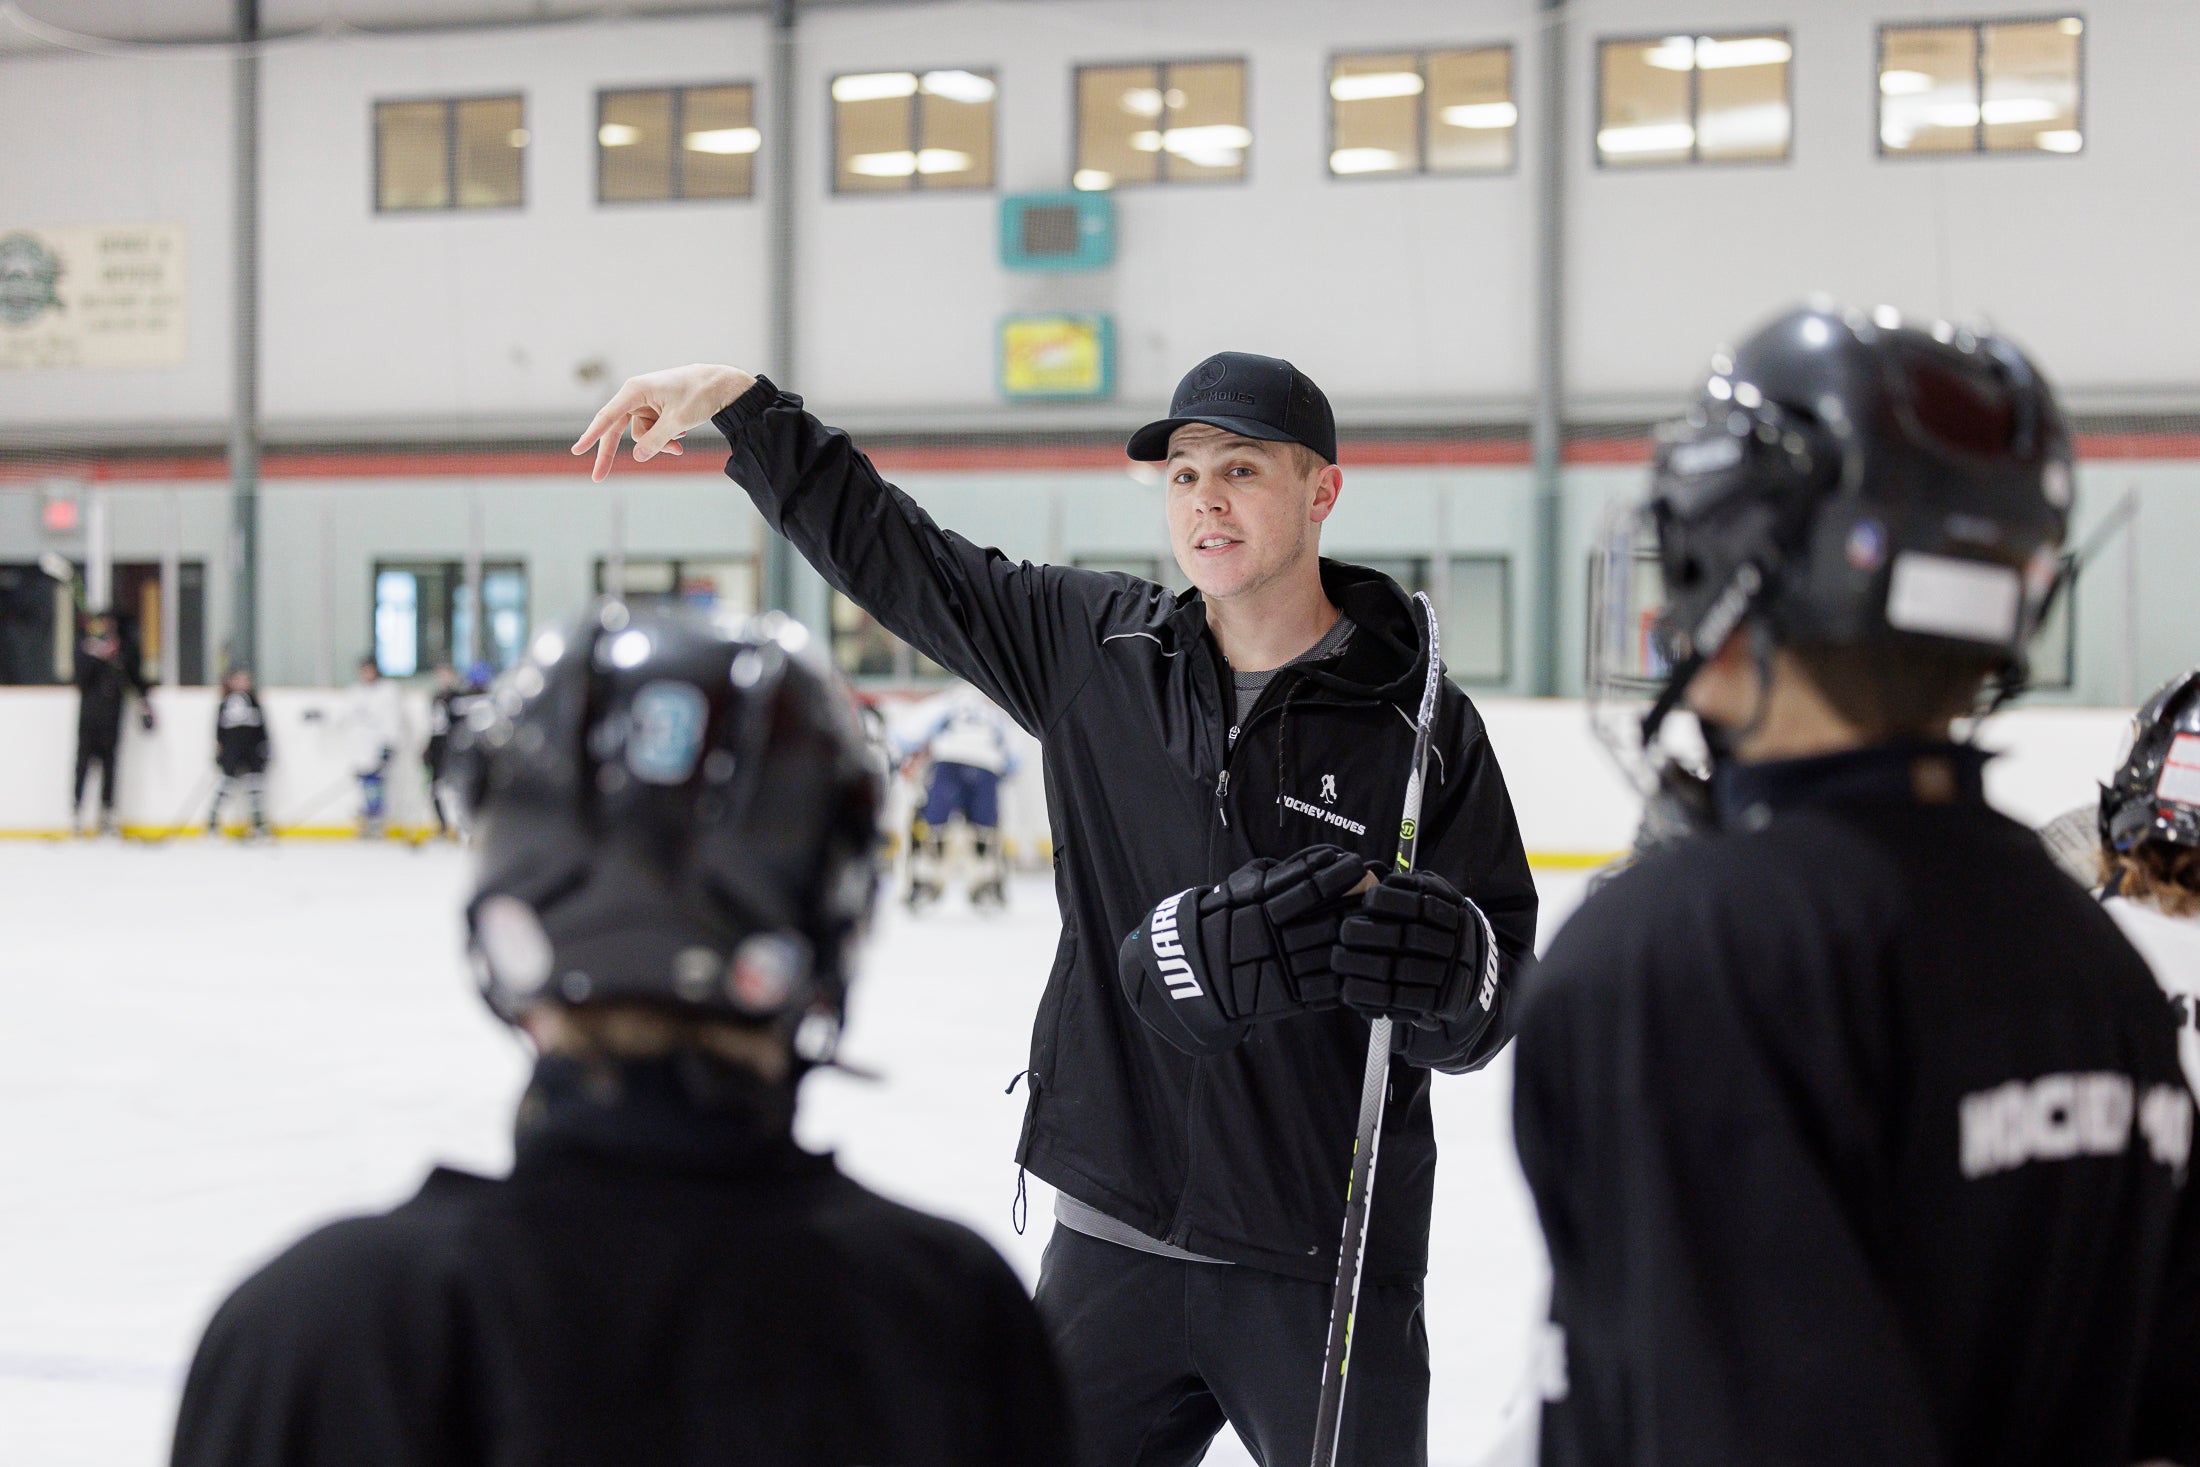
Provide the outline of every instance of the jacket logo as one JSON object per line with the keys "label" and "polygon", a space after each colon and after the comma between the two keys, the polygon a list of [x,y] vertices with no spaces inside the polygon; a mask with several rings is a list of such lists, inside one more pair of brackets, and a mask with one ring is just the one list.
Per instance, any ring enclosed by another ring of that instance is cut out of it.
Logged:
{"label": "jacket logo", "polygon": [[1368,829],[1363,823],[1352,820],[1336,812],[1286,794],[1278,796],[1279,803],[1286,808],[1311,817],[1326,824],[1350,831],[1356,835],[1364,836]]}
{"label": "jacket logo", "polygon": [[1184,954],[1178,928],[1178,917],[1181,905],[1191,891],[1187,890],[1165,901],[1155,909],[1149,924],[1149,940],[1160,976],[1173,998],[1180,1000],[1202,997],[1202,991]]}
{"label": "jacket logo", "polygon": [[1334,804],[1337,796],[1335,775],[1331,774],[1324,774],[1321,778],[1320,797],[1325,804]]}

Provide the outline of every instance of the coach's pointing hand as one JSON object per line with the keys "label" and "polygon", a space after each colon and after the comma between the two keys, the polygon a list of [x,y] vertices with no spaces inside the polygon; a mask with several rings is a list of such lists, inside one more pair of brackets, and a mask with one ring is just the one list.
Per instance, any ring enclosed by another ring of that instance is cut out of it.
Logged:
{"label": "coach's pointing hand", "polygon": [[707,421],[742,395],[756,380],[753,375],[728,366],[699,364],[646,374],[628,379],[597,415],[570,451],[577,456],[595,447],[592,479],[601,483],[610,471],[622,433],[632,434],[636,461],[645,461],[660,452],[677,455],[683,451],[677,439],[687,431]]}

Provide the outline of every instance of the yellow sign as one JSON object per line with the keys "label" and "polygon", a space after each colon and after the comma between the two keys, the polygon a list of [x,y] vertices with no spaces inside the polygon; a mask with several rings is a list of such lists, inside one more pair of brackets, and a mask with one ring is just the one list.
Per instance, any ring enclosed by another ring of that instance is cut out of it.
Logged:
{"label": "yellow sign", "polygon": [[184,230],[179,224],[156,224],[31,230],[0,229],[0,369],[175,367],[184,361]]}
{"label": "yellow sign", "polygon": [[1112,395],[1114,375],[1112,321],[1105,315],[1012,315],[1001,322],[999,369],[1000,389],[1006,398],[1097,398]]}

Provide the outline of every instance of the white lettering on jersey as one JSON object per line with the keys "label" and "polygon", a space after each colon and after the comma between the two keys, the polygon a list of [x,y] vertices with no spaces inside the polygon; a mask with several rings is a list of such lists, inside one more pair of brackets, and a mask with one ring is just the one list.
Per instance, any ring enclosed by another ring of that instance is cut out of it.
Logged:
{"label": "white lettering on jersey", "polygon": [[1289,795],[1279,795],[1279,802],[1287,808],[1361,836],[1366,834],[1367,828],[1363,823],[1351,820],[1333,811],[1314,805]]}
{"label": "white lettering on jersey", "polygon": [[1184,956],[1178,929],[1178,917],[1182,901],[1191,894],[1189,890],[1161,903],[1155,910],[1149,925],[1149,939],[1160,976],[1174,998],[1180,1000],[1201,997],[1203,991],[1198,984],[1188,961]]}
{"label": "white lettering on jersey", "polygon": [[2015,1081],[1965,1096],[1960,1103],[1960,1162],[1963,1175],[1972,1180],[2039,1162],[2123,1154],[2133,1142],[2135,1117],[2154,1160],[2182,1173],[2190,1152],[2193,1122],[2191,1097],[2181,1086],[2152,1086],[2141,1101],[2131,1077],[2111,1072],[2051,1074],[2031,1081]]}

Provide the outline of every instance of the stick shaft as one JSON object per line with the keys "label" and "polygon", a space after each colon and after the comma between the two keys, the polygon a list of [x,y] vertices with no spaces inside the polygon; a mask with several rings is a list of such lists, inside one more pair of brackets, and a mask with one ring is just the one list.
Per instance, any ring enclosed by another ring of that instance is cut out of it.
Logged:
{"label": "stick shaft", "polygon": [[[1333,1467],[1341,1444],[1342,1415],[1349,1370],[1352,1326],[1358,1299],[1383,1117],[1387,1099],[1393,1025],[1389,1017],[1378,1017],[1371,1025],[1347,1195],[1339,1262],[1321,1378],[1312,1460],[1313,1467]],[[1425,593],[1416,595],[1427,621],[1427,667],[1399,833],[1396,870],[1411,871],[1416,861],[1425,769],[1441,675],[1439,634],[1433,604]]]}

